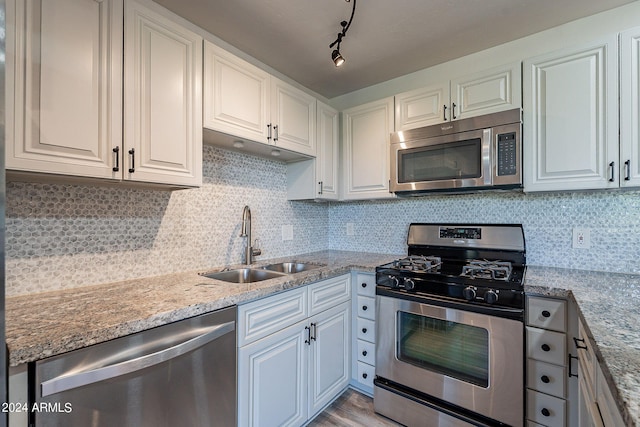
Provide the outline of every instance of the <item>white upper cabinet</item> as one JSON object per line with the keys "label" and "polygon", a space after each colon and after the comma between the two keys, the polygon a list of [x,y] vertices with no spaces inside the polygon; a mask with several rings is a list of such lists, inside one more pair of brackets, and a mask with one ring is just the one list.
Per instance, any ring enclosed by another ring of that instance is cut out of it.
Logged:
{"label": "white upper cabinet", "polygon": [[270,122],[270,77],[268,73],[246,62],[209,42],[205,41],[204,116],[204,127],[239,137],[266,143],[268,135],[268,126]]}
{"label": "white upper cabinet", "polygon": [[395,95],[395,131],[401,131],[436,124],[444,122],[507,110],[521,107],[521,64],[517,62],[471,74],[449,81]]}
{"label": "white upper cabinet", "polygon": [[618,187],[618,78],[617,37],[611,36],[585,46],[559,51],[524,61],[524,191],[576,190]]}
{"label": "white upper cabinet", "polygon": [[123,5],[121,0],[106,0],[99,2],[92,0],[8,0],[7,5],[7,44],[6,68],[7,122],[6,167],[11,170],[119,179],[121,174],[112,170],[116,162],[113,149],[122,145],[122,39]]}
{"label": "white upper cabinet", "polygon": [[318,193],[316,198],[326,200],[336,200],[339,194],[338,187],[339,155],[339,115],[338,111],[329,106],[322,103],[318,102],[317,121],[317,145],[318,143],[316,162],[316,180],[318,188]]}
{"label": "white upper cabinet", "polygon": [[640,67],[640,26],[624,32],[620,35],[621,52],[620,65],[620,176],[620,186],[631,187],[640,186]]}
{"label": "white upper cabinet", "polygon": [[171,20],[171,14],[151,1],[115,0],[57,0],[53,2],[38,0],[14,1],[8,1],[7,68],[7,132],[6,163],[8,170],[105,179],[138,181],[180,186],[196,186],[201,184],[201,59],[202,39]]}
{"label": "white upper cabinet", "polygon": [[147,0],[127,0],[125,4],[124,143],[127,159],[124,165],[125,178],[138,181],[175,184],[189,186],[199,186],[202,181],[202,38],[195,33],[175,23],[163,13],[164,9]]}
{"label": "white upper cabinet", "polygon": [[390,135],[393,130],[394,122],[394,99],[391,97],[345,110],[343,114],[343,191],[342,198],[346,200],[392,198],[394,194],[389,192],[390,160]]}
{"label": "white upper cabinet", "polygon": [[[255,66],[208,42],[205,45],[204,118],[204,126],[209,129],[243,139],[271,145],[275,148],[281,148],[312,157],[316,155],[316,138],[315,134],[316,114],[316,98],[272,76]],[[224,140],[227,145],[233,140]]]}

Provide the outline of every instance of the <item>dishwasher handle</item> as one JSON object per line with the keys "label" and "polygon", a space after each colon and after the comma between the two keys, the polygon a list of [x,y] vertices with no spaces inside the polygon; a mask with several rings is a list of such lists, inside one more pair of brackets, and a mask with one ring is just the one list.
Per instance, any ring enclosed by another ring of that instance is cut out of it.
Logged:
{"label": "dishwasher handle", "polygon": [[43,397],[106,380],[134,372],[171,360],[201,347],[230,332],[235,330],[235,320],[206,329],[204,333],[182,343],[153,353],[111,365],[90,370],[57,377],[41,383],[41,392]]}

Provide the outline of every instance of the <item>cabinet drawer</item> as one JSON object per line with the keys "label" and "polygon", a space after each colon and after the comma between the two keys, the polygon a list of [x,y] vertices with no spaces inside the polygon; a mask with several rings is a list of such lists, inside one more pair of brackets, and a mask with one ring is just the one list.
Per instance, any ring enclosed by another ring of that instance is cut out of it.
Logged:
{"label": "cabinet drawer", "polygon": [[351,291],[349,275],[344,275],[335,278],[329,279],[310,285],[308,290],[310,303],[309,310],[309,317],[326,310],[350,299]]}
{"label": "cabinet drawer", "polygon": [[307,310],[307,288],[304,287],[279,294],[243,305],[238,306],[238,341],[237,345],[240,347],[255,341],[272,333],[283,329],[291,325],[308,317]]}
{"label": "cabinet drawer", "polygon": [[365,319],[375,320],[375,298],[368,297],[362,296],[357,296],[357,313],[358,317],[367,318]]}
{"label": "cabinet drawer", "polygon": [[357,294],[364,296],[375,297],[375,289],[376,285],[375,280],[375,275],[367,274],[357,274],[356,279],[356,284]]}
{"label": "cabinet drawer", "polygon": [[566,401],[562,399],[531,390],[527,390],[527,418],[548,427],[564,427],[565,425]]}
{"label": "cabinet drawer", "polygon": [[551,364],[530,359],[527,363],[527,384],[529,388],[561,398],[566,398],[566,371],[564,367]]}
{"label": "cabinet drawer", "polygon": [[373,366],[359,361],[357,364],[357,376],[356,380],[361,383],[373,389],[373,383],[375,372],[375,370]]}
{"label": "cabinet drawer", "polygon": [[356,322],[357,324],[357,331],[356,335],[358,340],[364,340],[375,344],[375,322],[372,320],[360,318],[357,318]]}
{"label": "cabinet drawer", "polygon": [[566,301],[557,299],[534,297],[527,297],[527,324],[531,326],[562,332],[566,332]]}
{"label": "cabinet drawer", "polygon": [[373,366],[375,365],[375,344],[373,343],[361,340],[357,340],[357,352],[358,350],[357,356],[359,361],[366,363]]}
{"label": "cabinet drawer", "polygon": [[527,357],[533,359],[558,365],[565,366],[566,356],[566,343],[565,334],[559,333],[531,327],[527,327]]}

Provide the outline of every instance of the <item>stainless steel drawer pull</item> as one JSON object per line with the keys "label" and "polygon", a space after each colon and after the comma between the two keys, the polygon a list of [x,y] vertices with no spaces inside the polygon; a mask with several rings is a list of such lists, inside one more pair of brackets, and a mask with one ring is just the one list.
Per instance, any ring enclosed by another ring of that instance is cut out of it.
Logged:
{"label": "stainless steel drawer pull", "polygon": [[204,329],[204,333],[177,345],[146,355],[114,364],[82,372],[75,373],[54,378],[41,383],[42,397],[77,388],[83,386],[114,378],[141,370],[176,358],[201,347],[230,332],[235,331],[235,321],[232,321]]}

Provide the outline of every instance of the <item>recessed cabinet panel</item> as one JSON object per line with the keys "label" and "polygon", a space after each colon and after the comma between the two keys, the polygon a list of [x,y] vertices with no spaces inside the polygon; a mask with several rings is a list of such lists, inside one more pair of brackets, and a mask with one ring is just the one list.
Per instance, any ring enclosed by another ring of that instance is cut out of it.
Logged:
{"label": "recessed cabinet panel", "polygon": [[423,88],[400,94],[395,96],[395,131],[401,131],[440,123],[444,121],[444,106],[449,103],[448,96],[449,92],[448,81],[446,85],[439,85]]}
{"label": "recessed cabinet panel", "polygon": [[7,2],[7,20],[16,23],[15,33],[7,33],[7,81],[14,83],[7,85],[7,147],[6,169],[103,178],[121,178],[111,170],[114,165],[112,148],[121,145],[122,127],[122,32],[123,6],[121,0],[105,0],[101,2],[82,0],[60,0],[55,2],[40,0],[19,0]]}
{"label": "recessed cabinet panel", "polygon": [[201,185],[202,139],[201,88],[202,59],[202,38],[193,32],[174,24],[168,19],[146,8],[143,3],[138,4],[134,1],[127,1],[125,15],[125,98],[124,141],[129,150],[125,166],[129,172],[124,177],[138,181],[196,185]]}
{"label": "recessed cabinet panel", "polygon": [[620,40],[621,45],[620,94],[620,185],[626,187],[635,187],[640,186],[640,27],[620,33]]}
{"label": "recessed cabinet panel", "polygon": [[470,76],[457,79],[451,81],[451,98],[456,107],[451,112],[455,119],[460,119],[521,107],[521,66],[519,62],[510,65],[477,73]]}
{"label": "recessed cabinet panel", "polygon": [[525,137],[529,143],[525,145],[524,157],[528,164],[525,168],[525,191],[537,191],[618,187],[618,136],[617,93],[617,41],[615,37],[610,37],[597,44],[550,54],[524,61]]}
{"label": "recessed cabinet panel", "polygon": [[270,87],[270,78],[267,73],[252,65],[230,54],[217,46],[205,41],[204,118],[204,126],[216,130],[239,137],[266,143],[268,134]]}
{"label": "recessed cabinet panel", "polygon": [[317,106],[317,146],[316,169],[316,175],[317,181],[313,183],[319,186],[318,193],[316,198],[327,200],[334,200],[338,198],[338,188],[339,144],[339,116],[336,110],[318,101]]}
{"label": "recessed cabinet panel", "polygon": [[312,156],[316,155],[315,135],[316,109],[316,99],[292,86],[272,77],[272,112],[271,121],[273,125],[273,141],[274,145],[287,149]]}

